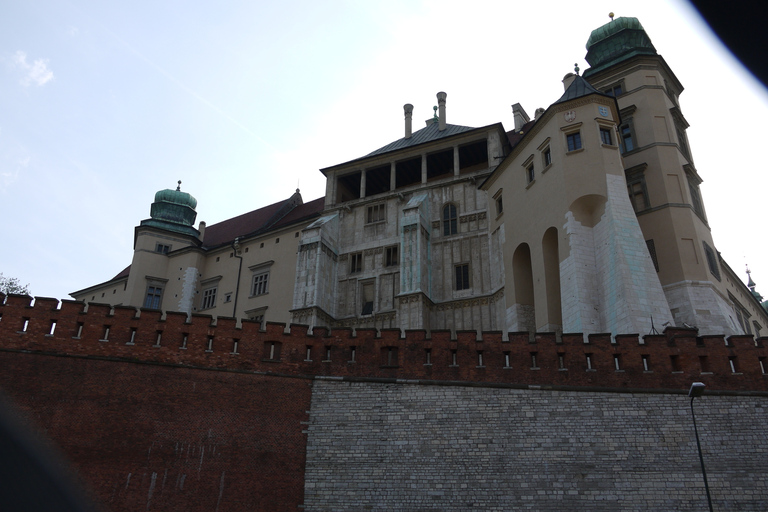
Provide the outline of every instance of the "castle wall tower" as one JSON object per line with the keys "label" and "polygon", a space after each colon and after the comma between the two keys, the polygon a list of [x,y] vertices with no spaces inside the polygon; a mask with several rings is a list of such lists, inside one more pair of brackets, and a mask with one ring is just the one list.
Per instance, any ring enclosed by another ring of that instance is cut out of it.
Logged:
{"label": "castle wall tower", "polygon": [[592,32],[587,44],[587,60],[591,67],[583,75],[597,90],[615,96],[620,109],[619,140],[624,163],[629,196],[668,300],[676,324],[696,326],[702,334],[724,331],[728,334],[740,334],[743,330],[735,324],[732,317],[732,305],[722,273],[722,263],[712,238],[699,186],[702,181],[695,167],[685,131],[688,126],[677,99],[684,88],[656,50],[636,18],[618,18]]}

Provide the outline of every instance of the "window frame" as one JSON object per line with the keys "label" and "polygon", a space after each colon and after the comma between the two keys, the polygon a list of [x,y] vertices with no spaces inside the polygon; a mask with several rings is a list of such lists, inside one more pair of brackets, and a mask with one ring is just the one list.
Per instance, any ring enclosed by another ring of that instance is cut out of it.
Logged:
{"label": "window frame", "polygon": [[372,224],[381,223],[386,221],[386,203],[376,203],[378,204],[369,205],[366,210],[366,225]]}
{"label": "window frame", "polygon": [[[145,290],[143,305],[142,307],[146,309],[161,310],[166,286],[168,280],[166,279],[147,277],[146,280],[147,284]],[[150,304],[150,290],[152,290],[153,295],[152,296],[153,298]]]}
{"label": "window frame", "polygon": [[349,253],[349,274],[354,274],[361,273],[364,267],[363,260],[363,252]]}
{"label": "window frame", "polygon": [[201,301],[201,305],[200,310],[204,310],[213,308],[216,306],[216,302],[218,285],[214,285],[203,290]]}
{"label": "window frame", "polygon": [[612,129],[608,127],[603,126],[599,126],[599,130],[600,138],[602,144],[608,146],[614,146],[612,139]]}
{"label": "window frame", "polygon": [[400,262],[399,257],[399,245],[394,245],[385,248],[385,253],[384,266],[386,267],[399,266]]}
{"label": "window frame", "polygon": [[454,264],[454,291],[460,291],[472,289],[472,282],[469,262]]}
{"label": "window frame", "polygon": [[718,262],[718,256],[716,252],[706,241],[702,241],[708,268],[711,275],[712,275],[719,281],[721,281],[721,276],[719,267]]}
{"label": "window frame", "polygon": [[250,281],[249,294],[249,298],[257,297],[269,294],[271,267],[274,263],[274,259],[248,267],[252,273]]}
{"label": "window frame", "polygon": [[[647,186],[645,176],[645,171],[648,165],[644,163],[643,164],[629,168],[625,170],[625,175],[630,202],[635,213],[640,213],[650,208],[650,198],[648,194]],[[643,208],[638,209],[635,199],[637,195],[641,195],[643,199]],[[639,193],[633,191],[633,185],[639,185],[640,187]]]}
{"label": "window frame", "polygon": [[443,236],[449,236],[458,234],[458,222],[459,218],[458,211],[459,211],[458,206],[454,203],[446,203],[443,207],[441,211],[442,230]]}

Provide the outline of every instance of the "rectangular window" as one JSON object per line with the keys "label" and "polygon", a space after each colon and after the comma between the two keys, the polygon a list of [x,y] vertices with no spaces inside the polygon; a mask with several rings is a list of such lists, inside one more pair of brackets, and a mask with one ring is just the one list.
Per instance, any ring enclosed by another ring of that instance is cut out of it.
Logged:
{"label": "rectangular window", "polygon": [[461,264],[455,266],[455,290],[462,290],[470,288],[470,283],[469,264]]}
{"label": "rectangular window", "polygon": [[147,292],[143,308],[154,309],[159,309],[161,304],[162,291],[162,287],[158,286],[151,285],[147,287]]}
{"label": "rectangular window", "polygon": [[575,132],[567,135],[567,143],[568,151],[574,151],[582,148],[581,138],[580,136],[580,132]]}
{"label": "rectangular window", "polygon": [[350,274],[357,273],[361,272],[363,268],[363,253],[361,252],[359,253],[354,253],[349,255],[350,263]]}
{"label": "rectangular window", "polygon": [[496,198],[495,202],[496,206],[496,214],[499,215],[504,212],[503,211],[503,200],[501,195],[500,195]]}
{"label": "rectangular window", "polygon": [[386,219],[386,203],[374,205],[367,207],[367,215],[366,224],[381,222]]}
{"label": "rectangular window", "polygon": [[600,134],[601,142],[604,144],[608,145],[612,145],[613,144],[612,139],[611,130],[607,128],[602,128],[601,126],[600,130]]}
{"label": "rectangular window", "polygon": [[394,266],[399,265],[398,246],[387,247],[385,253],[385,266],[389,267],[390,266]]}
{"label": "rectangular window", "polygon": [[483,351],[479,351],[477,352],[478,358],[478,367],[484,367],[483,355]]}
{"label": "rectangular window", "polygon": [[155,252],[162,254],[167,254],[170,250],[170,246],[168,245],[158,243],[156,246]]}
{"label": "rectangular window", "polygon": [[654,240],[646,240],[646,244],[650,255],[654,265],[656,271],[659,272],[659,265],[657,256],[655,246]]}
{"label": "rectangular window", "polygon": [[312,348],[310,345],[307,345],[306,348],[306,352],[305,361],[307,362],[311,362],[312,360],[311,356]]}
{"label": "rectangular window", "polygon": [[361,294],[362,301],[361,316],[370,315],[373,313],[374,299],[374,281],[369,281],[361,284]]}
{"label": "rectangular window", "polygon": [[504,354],[504,368],[509,368],[511,367],[510,362],[511,356],[510,352],[506,351],[502,354]]}
{"label": "rectangular window", "polygon": [[621,371],[621,366],[620,355],[616,354],[614,356],[614,362],[615,370],[617,371]]}
{"label": "rectangular window", "polygon": [[205,290],[204,289],[202,302],[201,309],[206,309],[213,308],[215,305],[217,291],[217,287],[213,287]]}
{"label": "rectangular window", "polygon": [[451,352],[451,366],[458,366],[457,357],[457,351],[456,349],[452,349]]}
{"label": "rectangular window", "polygon": [[717,259],[717,257],[713,249],[706,242],[702,242],[705,252],[706,257],[711,274],[719,281],[721,280]]}
{"label": "rectangular window", "polygon": [[760,357],[759,360],[759,364],[761,371],[761,373],[765,375],[766,374],[768,373],[768,365],[766,362],[766,358],[764,357]]}
{"label": "rectangular window", "polygon": [[431,349],[425,349],[425,365],[432,365],[431,358]]}
{"label": "rectangular window", "polygon": [[566,369],[565,362],[565,353],[558,353],[558,369],[560,370],[564,370]]}
{"label": "rectangular window", "polygon": [[687,171],[687,180],[689,185],[689,189],[691,197],[691,201],[693,209],[702,219],[706,218],[704,211],[703,204],[701,198],[699,186],[699,180],[691,173]]}
{"label": "rectangular window", "polygon": [[650,369],[649,359],[649,355],[641,355],[642,362],[644,371],[648,372]]}
{"label": "rectangular window", "polygon": [[356,347],[354,346],[351,347],[350,356],[350,361],[348,362],[352,363],[356,362]]}
{"label": "rectangular window", "polygon": [[537,352],[532,352],[530,353],[531,365],[531,369],[538,369],[537,362]]}
{"label": "rectangular window", "polygon": [[586,354],[586,359],[587,371],[593,370],[592,363],[592,354],[588,354],[590,353]]}
{"label": "rectangular window", "polygon": [[239,339],[233,339],[233,346],[232,350],[231,355],[235,355],[239,354],[238,351]]}
{"label": "rectangular window", "polygon": [[548,146],[544,151],[543,154],[543,164],[545,168],[552,164],[551,150]]}
{"label": "rectangular window", "polygon": [[258,274],[254,275],[253,280],[252,291],[251,295],[254,296],[263,295],[268,293],[269,272],[265,272]]}
{"label": "rectangular window", "polygon": [[157,331],[157,335],[155,345],[153,346],[158,347],[162,346],[161,345],[162,337],[162,331]]}
{"label": "rectangular window", "polygon": [[620,135],[621,139],[622,153],[625,153],[633,150],[635,146],[633,140],[632,131],[629,123],[623,123],[619,128]]}
{"label": "rectangular window", "polygon": [[733,373],[738,373],[738,368],[736,362],[736,356],[729,356],[729,365],[732,372]]}
{"label": "rectangular window", "polygon": [[621,83],[620,83],[611,87],[604,91],[606,95],[607,94],[616,97],[620,96],[623,92]]}
{"label": "rectangular window", "polygon": [[530,183],[534,181],[535,177],[534,167],[533,162],[526,167],[526,171],[527,183]]}

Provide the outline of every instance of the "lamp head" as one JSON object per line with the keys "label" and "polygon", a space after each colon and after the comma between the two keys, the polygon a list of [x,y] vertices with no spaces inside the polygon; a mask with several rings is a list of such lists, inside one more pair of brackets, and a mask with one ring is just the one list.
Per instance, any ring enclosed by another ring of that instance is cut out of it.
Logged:
{"label": "lamp head", "polygon": [[691,386],[688,396],[691,398],[699,397],[703,395],[705,388],[705,384],[701,382],[694,382]]}

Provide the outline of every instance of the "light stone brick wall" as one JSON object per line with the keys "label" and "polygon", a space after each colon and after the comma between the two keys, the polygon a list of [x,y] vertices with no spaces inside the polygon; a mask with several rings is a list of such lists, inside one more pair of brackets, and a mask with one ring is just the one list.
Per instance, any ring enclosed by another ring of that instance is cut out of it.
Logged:
{"label": "light stone brick wall", "polygon": [[[581,392],[403,384],[385,384],[315,381],[308,431],[305,482],[305,511],[420,511],[441,512],[534,510],[539,511],[701,511],[707,508],[688,399],[684,394]],[[768,398],[752,396],[705,396],[695,401],[696,415],[715,510],[768,511]]]}
{"label": "light stone brick wall", "polygon": [[705,281],[686,281],[665,286],[664,290],[677,326],[682,326],[686,323],[699,329],[700,335],[719,334],[731,335],[736,334],[745,334],[735,321],[733,309],[717,291],[712,283]]}

